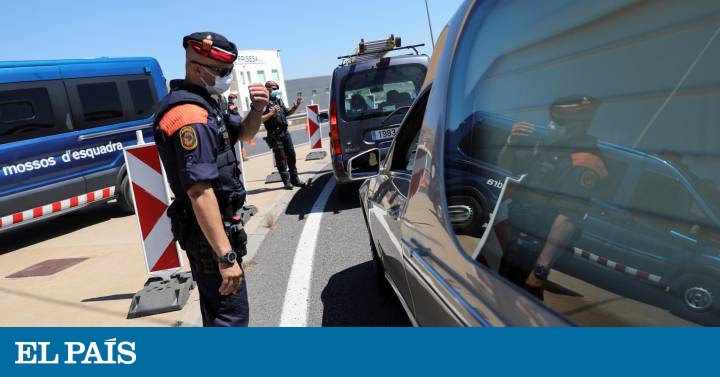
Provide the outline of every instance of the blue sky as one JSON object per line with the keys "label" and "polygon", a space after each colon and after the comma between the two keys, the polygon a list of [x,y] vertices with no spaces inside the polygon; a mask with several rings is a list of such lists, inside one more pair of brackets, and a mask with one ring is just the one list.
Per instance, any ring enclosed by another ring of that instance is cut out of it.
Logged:
{"label": "blue sky", "polygon": [[[223,1],[86,0],[58,1],[21,0],[3,8],[3,26],[6,44],[1,60],[26,60],[67,58],[149,56],[158,59],[168,79],[182,77],[184,56],[180,44],[183,36],[194,31],[213,30],[225,35],[236,43],[240,49],[280,49],[286,79],[330,74],[337,63],[336,57],[350,52],[362,36],[365,40],[385,38],[391,33],[402,37],[404,44],[426,43],[425,53],[431,52],[424,0],[375,0],[249,1],[245,0]],[[442,28],[462,3],[462,0],[429,0],[430,9],[436,38]]]}

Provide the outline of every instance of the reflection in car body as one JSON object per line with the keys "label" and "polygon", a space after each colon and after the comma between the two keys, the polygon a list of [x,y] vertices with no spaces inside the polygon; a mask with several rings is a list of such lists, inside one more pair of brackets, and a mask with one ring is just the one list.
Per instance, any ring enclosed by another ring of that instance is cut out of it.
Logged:
{"label": "reflection in car body", "polygon": [[[720,41],[720,4],[712,1],[682,2],[593,2],[579,7],[564,0],[534,2],[510,1],[467,1],[440,33],[423,88],[406,116],[386,156],[360,189],[362,210],[369,232],[373,257],[380,279],[387,280],[416,326],[557,326],[578,324],[596,326],[684,326],[717,324],[719,260],[718,253],[718,144],[720,137],[716,101],[720,91]],[[597,147],[609,173],[596,194],[591,195],[565,250],[545,277],[545,298],[536,298],[498,273],[506,241],[497,226],[507,219],[506,197],[511,197],[511,187],[525,184],[524,180],[498,164],[497,157],[516,121],[535,124],[535,133],[525,146],[528,152],[544,144],[549,105],[557,99],[575,94],[591,95],[602,103],[587,133],[598,139]],[[477,202],[482,214],[471,227],[468,220]],[[479,129],[479,137],[466,137]]]}
{"label": "reflection in car body", "polygon": [[[606,142],[600,142],[598,147],[613,179],[601,187],[602,196],[593,198],[573,249],[568,251],[558,265],[558,269],[571,275],[584,274],[578,278],[590,279],[610,290],[624,290],[624,285],[606,284],[613,281],[600,274],[607,273],[630,279],[631,283],[638,282],[652,285],[682,300],[687,309],[703,311],[699,304],[685,301],[685,291],[693,286],[714,293],[710,287],[702,287],[703,280],[714,281],[720,279],[720,221],[717,214],[696,186],[699,179],[662,157]],[[461,170],[448,166],[446,187],[473,185],[476,193],[483,192],[479,200],[491,208],[498,206],[504,186],[493,184],[514,176],[511,171],[498,165],[495,160],[515,121],[505,117],[479,112],[468,118],[450,137],[446,155],[456,155],[455,162],[465,165]],[[632,196],[637,193],[645,194],[649,189],[667,196],[660,202],[673,205],[665,210],[654,200],[644,202]],[[527,141],[528,148],[543,144],[548,133],[547,127],[535,126],[536,135]],[[473,157],[473,151],[463,147],[471,138],[482,138],[489,147]],[[676,303],[667,301],[671,297],[662,297],[657,304],[673,309],[677,307]],[[577,266],[578,262],[604,267],[600,269]],[[463,226],[455,224],[457,234],[467,234]],[[694,218],[688,216],[691,208],[695,210]],[[654,181],[647,176],[656,177]]]}

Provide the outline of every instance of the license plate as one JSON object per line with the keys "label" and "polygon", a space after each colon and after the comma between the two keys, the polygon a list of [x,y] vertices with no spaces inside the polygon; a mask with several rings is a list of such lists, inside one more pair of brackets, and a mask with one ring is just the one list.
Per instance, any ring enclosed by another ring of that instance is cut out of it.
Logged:
{"label": "license plate", "polygon": [[372,140],[374,141],[388,139],[393,138],[396,136],[398,128],[397,127],[395,128],[391,128],[372,131]]}

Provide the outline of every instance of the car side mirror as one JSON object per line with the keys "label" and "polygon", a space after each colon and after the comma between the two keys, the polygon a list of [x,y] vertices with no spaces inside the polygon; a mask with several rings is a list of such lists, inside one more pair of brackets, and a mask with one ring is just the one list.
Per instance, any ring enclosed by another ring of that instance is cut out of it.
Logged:
{"label": "car side mirror", "polygon": [[359,154],[349,159],[348,164],[348,174],[351,180],[362,180],[373,177],[378,175],[380,171],[380,152],[378,148],[375,148]]}

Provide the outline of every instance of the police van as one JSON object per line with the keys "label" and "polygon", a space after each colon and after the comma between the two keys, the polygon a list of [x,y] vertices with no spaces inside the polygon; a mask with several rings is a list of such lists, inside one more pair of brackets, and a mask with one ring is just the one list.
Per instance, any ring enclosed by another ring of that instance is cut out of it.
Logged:
{"label": "police van", "polygon": [[149,142],[152,138],[152,123],[155,104],[167,93],[165,81],[158,62],[152,58],[97,58],[99,59],[0,62],[0,232],[20,225],[76,210],[89,204],[105,202],[115,199],[125,212],[133,212],[132,198],[122,152],[123,148],[137,143],[137,130]]}

